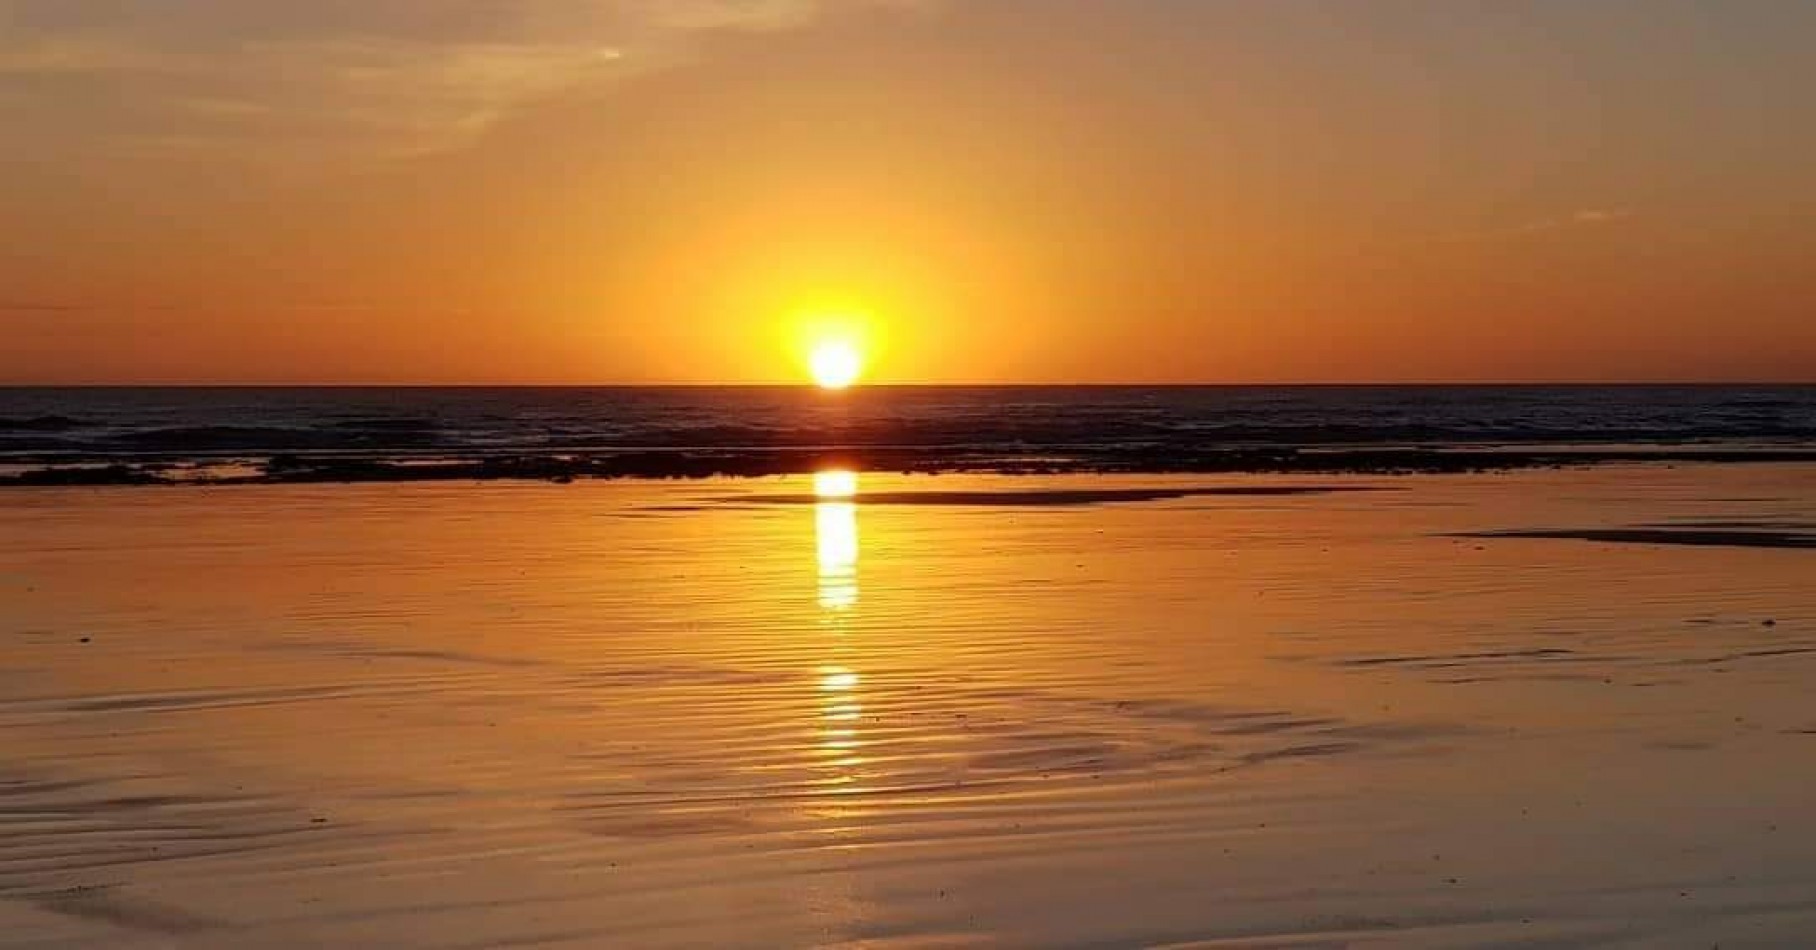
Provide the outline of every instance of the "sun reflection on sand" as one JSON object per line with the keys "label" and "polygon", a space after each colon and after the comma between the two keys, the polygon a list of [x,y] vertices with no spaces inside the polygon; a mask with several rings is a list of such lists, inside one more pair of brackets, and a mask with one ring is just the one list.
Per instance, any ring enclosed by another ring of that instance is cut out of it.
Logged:
{"label": "sun reflection on sand", "polygon": [[849,499],[856,496],[858,489],[858,477],[856,473],[848,470],[826,470],[814,474],[814,493],[817,498],[824,500]]}
{"label": "sun reflection on sand", "polygon": [[[859,603],[858,565],[860,549],[857,513],[858,478],[854,472],[834,470],[817,473],[814,478],[816,551],[818,572],[818,601],[824,626],[841,640],[848,631],[849,614]],[[829,783],[848,789],[857,780],[854,771],[865,762],[859,753],[863,744],[856,728],[864,710],[857,696],[862,677],[846,665],[829,664],[819,669],[819,752],[827,758],[827,765],[839,772]],[[835,641],[833,655],[842,652]]]}
{"label": "sun reflection on sand", "polygon": [[823,472],[815,476],[816,495],[821,499],[815,506],[819,593],[819,604],[823,610],[834,613],[849,610],[857,604],[859,597],[857,570],[860,544],[858,530],[856,504],[852,499],[856,493],[856,475],[849,472]]}
{"label": "sun reflection on sand", "polygon": [[[822,669],[820,688],[822,696],[820,741],[819,746],[822,752],[837,759],[830,764],[840,768],[851,768],[861,765],[863,760],[856,753],[862,746],[856,725],[862,715],[862,705],[857,700],[857,691],[862,677],[845,667],[830,666]],[[851,781],[850,776],[844,776],[843,781]]]}

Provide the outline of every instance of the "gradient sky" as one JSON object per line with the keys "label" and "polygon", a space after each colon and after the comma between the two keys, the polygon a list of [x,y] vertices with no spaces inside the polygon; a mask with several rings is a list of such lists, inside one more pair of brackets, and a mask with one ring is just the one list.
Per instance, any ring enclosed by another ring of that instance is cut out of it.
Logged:
{"label": "gradient sky", "polygon": [[1816,2],[1777,0],[256,0],[0,0],[0,382],[571,383],[796,380],[802,320],[843,311],[870,315],[879,381],[1141,382],[1816,379]]}

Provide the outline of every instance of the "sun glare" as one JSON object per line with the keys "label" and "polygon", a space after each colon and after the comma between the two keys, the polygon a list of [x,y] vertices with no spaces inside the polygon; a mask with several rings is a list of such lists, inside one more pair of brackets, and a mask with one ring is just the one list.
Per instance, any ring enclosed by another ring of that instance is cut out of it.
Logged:
{"label": "sun glare", "polygon": [[829,390],[845,389],[857,382],[863,371],[864,358],[857,346],[846,340],[825,340],[815,345],[809,357],[809,368],[814,381],[819,387]]}

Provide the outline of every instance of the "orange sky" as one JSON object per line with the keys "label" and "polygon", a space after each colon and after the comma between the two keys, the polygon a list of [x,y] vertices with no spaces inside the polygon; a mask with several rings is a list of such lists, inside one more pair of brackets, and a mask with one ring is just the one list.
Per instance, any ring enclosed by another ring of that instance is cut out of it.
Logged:
{"label": "orange sky", "polygon": [[1522,4],[1428,0],[1118,0],[173,0],[154,9],[99,0],[0,0],[0,382],[311,382],[546,383],[795,381],[800,375],[800,322],[822,313],[868,315],[876,381],[1211,382],[1477,380],[1816,380],[1816,132],[1806,95],[1816,84],[1816,5],[1792,0],[1533,0]]}

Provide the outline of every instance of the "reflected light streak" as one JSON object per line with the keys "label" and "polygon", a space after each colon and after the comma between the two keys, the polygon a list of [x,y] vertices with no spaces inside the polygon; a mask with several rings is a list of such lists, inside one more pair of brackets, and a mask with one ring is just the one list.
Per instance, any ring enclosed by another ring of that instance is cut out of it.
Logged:
{"label": "reflected light streak", "polygon": [[[856,473],[845,470],[828,470],[814,475],[818,602],[827,628],[836,635],[844,635],[850,612],[859,601],[858,568],[860,545],[855,498],[859,487]],[[857,788],[857,770],[864,764],[859,726],[864,708],[857,695],[861,680],[859,674],[844,665],[829,665],[819,668],[818,690],[820,694],[818,753],[835,772],[827,784],[848,791]]]}
{"label": "reflected light streak", "polygon": [[858,488],[857,473],[846,470],[828,470],[815,473],[813,479],[815,496],[820,499],[849,499],[856,496]]}
{"label": "reflected light streak", "polygon": [[860,545],[855,502],[851,501],[857,493],[857,475],[848,471],[825,471],[814,476],[815,495],[821,499],[815,506],[819,589],[819,605],[828,612],[843,612],[855,606],[859,598],[857,567]]}
{"label": "reflected light streak", "polygon": [[[821,671],[820,690],[824,695],[822,714],[823,725],[820,734],[820,747],[823,753],[842,757],[834,764],[843,767],[854,767],[862,764],[862,760],[852,754],[862,746],[855,724],[861,716],[862,706],[857,700],[856,691],[862,680],[858,674],[844,667],[823,667]],[[851,781],[847,775],[843,781]]]}

